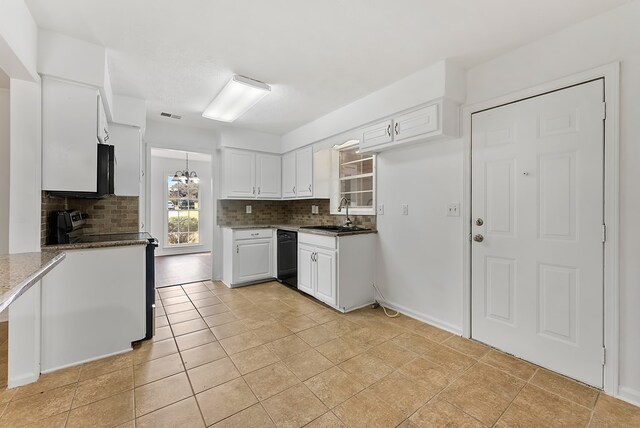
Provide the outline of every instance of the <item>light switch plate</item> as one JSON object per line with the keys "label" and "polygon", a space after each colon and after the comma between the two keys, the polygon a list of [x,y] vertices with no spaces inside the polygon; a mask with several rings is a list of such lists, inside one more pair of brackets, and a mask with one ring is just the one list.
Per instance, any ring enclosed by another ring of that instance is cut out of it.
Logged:
{"label": "light switch plate", "polygon": [[460,215],[460,204],[458,203],[447,204],[447,216],[452,217],[459,217]]}
{"label": "light switch plate", "polygon": [[252,212],[252,206],[250,205],[246,205],[246,212],[247,214],[251,214]]}
{"label": "light switch plate", "polygon": [[401,215],[408,215],[408,205],[406,204],[402,204],[401,207]]}
{"label": "light switch plate", "polygon": [[377,215],[384,215],[384,206],[383,204],[379,204],[377,207]]}

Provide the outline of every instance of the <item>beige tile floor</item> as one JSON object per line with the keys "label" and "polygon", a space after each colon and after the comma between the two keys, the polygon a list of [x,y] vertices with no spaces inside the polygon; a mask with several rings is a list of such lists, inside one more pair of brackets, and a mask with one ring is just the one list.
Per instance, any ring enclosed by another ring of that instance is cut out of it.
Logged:
{"label": "beige tile floor", "polygon": [[32,426],[45,427],[249,427],[473,427],[640,426],[640,409],[541,368],[407,317],[386,318],[381,310],[364,309],[343,316],[275,282],[232,290],[217,282],[204,282],[158,290],[159,315],[155,340],[137,345],[133,352],[44,375],[36,383],[15,389],[0,389],[0,427]]}

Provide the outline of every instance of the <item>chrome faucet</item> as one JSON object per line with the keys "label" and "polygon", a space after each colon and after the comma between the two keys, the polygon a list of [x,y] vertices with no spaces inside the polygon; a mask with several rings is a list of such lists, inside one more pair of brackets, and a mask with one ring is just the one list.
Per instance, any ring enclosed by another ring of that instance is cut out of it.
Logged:
{"label": "chrome faucet", "polygon": [[342,197],[339,202],[338,211],[339,212],[341,212],[343,205],[343,201],[344,201],[346,209],[346,219],[344,225],[346,227],[350,227],[352,226],[352,222],[350,218],[349,217],[349,206],[350,202],[346,197]]}

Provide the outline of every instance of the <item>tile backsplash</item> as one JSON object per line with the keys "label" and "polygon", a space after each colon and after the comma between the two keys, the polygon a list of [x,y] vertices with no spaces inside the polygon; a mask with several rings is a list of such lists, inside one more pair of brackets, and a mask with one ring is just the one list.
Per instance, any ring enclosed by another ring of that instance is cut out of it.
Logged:
{"label": "tile backsplash", "polygon": [[[217,225],[222,226],[234,226],[280,224],[313,225],[326,225],[343,224],[344,216],[330,215],[330,201],[326,199],[309,199],[307,200],[289,200],[275,201],[253,200],[218,200]],[[358,216],[350,215],[354,225],[376,229],[376,216]],[[311,206],[316,204],[319,208],[319,214],[311,214]],[[252,206],[252,214],[246,214],[246,205]]]}
{"label": "tile backsplash", "polygon": [[91,234],[139,232],[139,198],[134,196],[109,196],[99,199],[52,197],[43,192],[42,197],[41,222],[41,246],[48,242],[50,232],[50,216],[55,212],[70,209],[77,209],[88,214],[84,228],[85,233]]}

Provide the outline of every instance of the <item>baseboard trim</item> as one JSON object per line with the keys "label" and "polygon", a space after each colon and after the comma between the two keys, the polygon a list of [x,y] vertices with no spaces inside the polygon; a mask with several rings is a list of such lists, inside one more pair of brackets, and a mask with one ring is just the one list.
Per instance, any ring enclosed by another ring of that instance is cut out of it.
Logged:
{"label": "baseboard trim", "polygon": [[628,387],[624,386],[619,387],[618,395],[615,397],[620,399],[636,406],[640,406],[640,391],[633,388]]}
{"label": "baseboard trim", "polygon": [[378,302],[389,309],[397,311],[409,317],[442,329],[459,336],[462,335],[462,331],[461,327],[455,326],[449,323],[413,310],[401,305],[386,300],[378,299]]}
{"label": "baseboard trim", "polygon": [[45,374],[53,372],[59,370],[67,368],[76,366],[90,362],[126,353],[132,351],[132,347],[121,350],[111,353],[87,359],[73,363],[64,365],[58,367],[46,369],[41,371],[41,374]]}
{"label": "baseboard trim", "polygon": [[25,385],[36,382],[39,378],[39,374],[33,373],[29,373],[31,374],[21,376],[17,378],[9,378],[7,388],[13,388]]}

